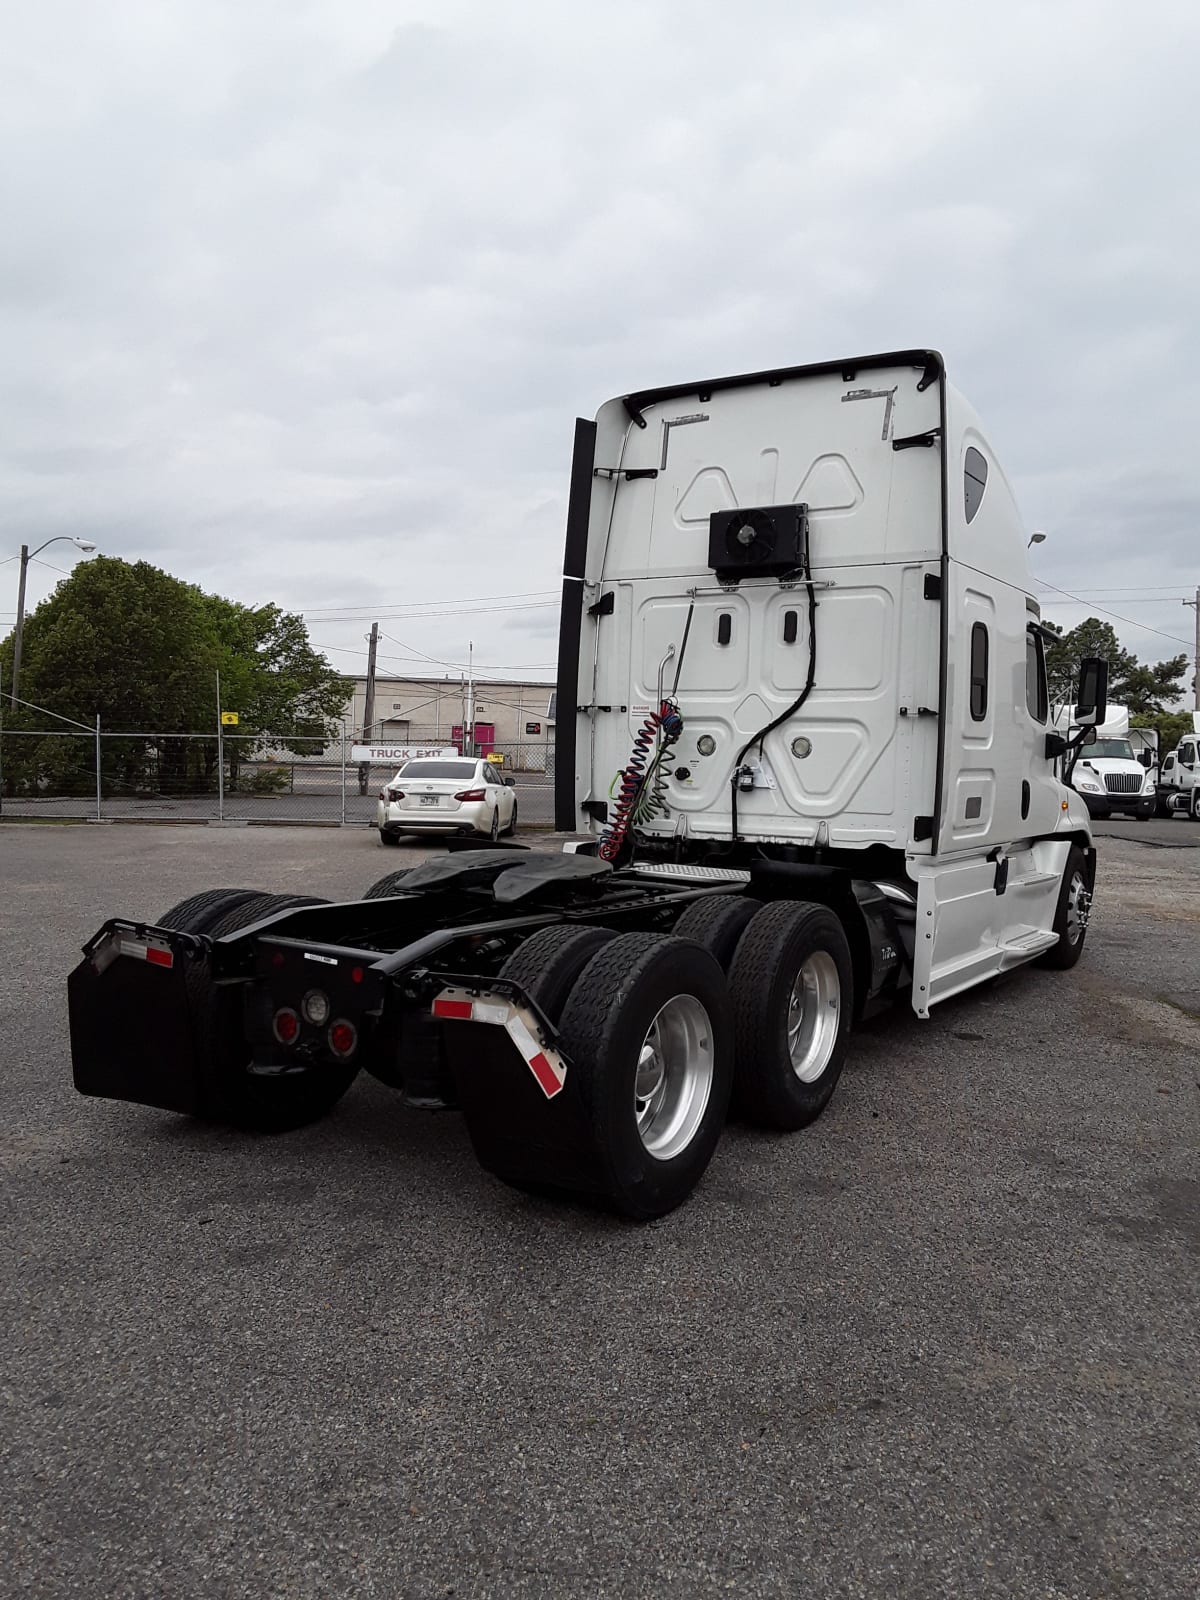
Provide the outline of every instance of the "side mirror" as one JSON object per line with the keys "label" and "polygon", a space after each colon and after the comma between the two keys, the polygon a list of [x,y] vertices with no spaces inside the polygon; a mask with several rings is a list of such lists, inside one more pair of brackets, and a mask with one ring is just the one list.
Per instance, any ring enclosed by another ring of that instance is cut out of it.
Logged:
{"label": "side mirror", "polygon": [[1047,760],[1054,760],[1065,754],[1068,748],[1068,740],[1062,735],[1056,732],[1048,732],[1045,736],[1045,749],[1044,753]]}
{"label": "side mirror", "polygon": [[1085,658],[1081,661],[1076,699],[1075,722],[1081,726],[1095,726],[1104,723],[1107,708],[1108,662],[1101,658]]}

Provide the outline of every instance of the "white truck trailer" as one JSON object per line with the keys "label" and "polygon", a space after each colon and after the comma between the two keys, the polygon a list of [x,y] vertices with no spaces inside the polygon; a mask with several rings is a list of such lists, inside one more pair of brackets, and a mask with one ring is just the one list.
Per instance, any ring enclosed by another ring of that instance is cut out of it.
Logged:
{"label": "white truck trailer", "polygon": [[[150,924],[113,918],[89,942],[68,986],[77,1088],[260,1129],[293,1128],[328,1111],[363,1067],[415,1104],[460,1106],[481,1163],[514,1187],[579,1196],[635,1218],[660,1216],[687,1197],[707,1167],[731,1104],[746,1121],[781,1131],[811,1124],[833,1095],[857,1021],[904,998],[922,1018],[941,1000],[1030,961],[1069,969],[1084,949],[1095,866],[1086,806],[1054,773],[1069,741],[1049,726],[1043,635],[1014,496],[989,441],[934,351],[912,350],[635,391],[578,424],[569,500],[557,694],[557,826],[585,836],[559,855],[510,847],[457,851],[379,880],[361,900],[333,905],[236,889],[197,894]],[[1077,697],[1080,732],[1105,718],[1106,666],[1085,662]]]}

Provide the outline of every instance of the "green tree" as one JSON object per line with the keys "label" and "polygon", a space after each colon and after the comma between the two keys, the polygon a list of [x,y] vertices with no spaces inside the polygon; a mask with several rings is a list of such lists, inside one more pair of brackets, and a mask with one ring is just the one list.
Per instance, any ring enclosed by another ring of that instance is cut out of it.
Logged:
{"label": "green tree", "polygon": [[1150,714],[1140,714],[1131,717],[1131,726],[1141,728],[1155,728],[1159,735],[1159,758],[1163,758],[1175,748],[1184,734],[1193,731],[1192,712],[1161,712]]}
{"label": "green tree", "polygon": [[1113,703],[1128,707],[1131,713],[1150,715],[1162,712],[1183,694],[1183,678],[1187,668],[1187,657],[1182,655],[1150,665],[1140,663],[1134,654],[1122,648],[1111,624],[1092,617],[1066,632],[1053,623],[1046,625],[1059,638],[1047,647],[1047,670],[1051,702],[1070,703],[1074,700],[1080,663],[1086,656],[1102,657],[1109,666],[1109,698]]}
{"label": "green tree", "polygon": [[[224,705],[243,712],[252,747],[261,747],[266,735],[279,728],[283,745],[298,749],[301,730],[320,749],[347,694],[342,678],[309,644],[302,619],[269,605],[251,609],[206,593],[148,564],[101,557],[79,565],[25,621],[20,697],[45,711],[5,705],[5,724],[12,729],[58,729],[47,711],[90,726],[98,713],[106,733],[128,736],[103,740],[103,779],[109,791],[129,793],[148,787],[172,793],[216,783],[215,674],[221,671]],[[6,739],[5,790],[37,788],[66,792],[94,783],[90,752],[83,756],[73,739]],[[0,643],[4,682],[11,683],[12,635]],[[186,739],[180,736],[212,731],[212,739]]]}

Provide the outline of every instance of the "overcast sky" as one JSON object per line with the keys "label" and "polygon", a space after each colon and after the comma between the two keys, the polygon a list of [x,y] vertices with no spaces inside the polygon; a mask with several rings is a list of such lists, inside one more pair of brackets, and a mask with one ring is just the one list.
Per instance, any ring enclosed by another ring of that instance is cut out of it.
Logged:
{"label": "overcast sky", "polygon": [[[346,671],[360,667],[370,618],[382,617],[385,669],[463,660],[550,676],[573,418],[634,387],[889,348],[935,345],[983,417],[1031,525],[1049,533],[1036,555],[1041,578],[1134,621],[1120,637],[1144,659],[1187,648],[1194,618],[1179,602],[1200,583],[1197,296],[1200,6],[1195,0],[1042,0],[1042,4],[802,3],[579,4],[437,0],[0,0],[0,559],[64,532],[247,602],[272,600],[307,613],[312,637]],[[12,625],[17,563],[0,566],[0,632]],[[31,566],[30,603],[49,593],[59,574]],[[1071,625],[1087,611],[1048,603],[1045,615]],[[58,543],[44,560],[69,567],[75,552]],[[489,595],[473,617],[445,613]]]}

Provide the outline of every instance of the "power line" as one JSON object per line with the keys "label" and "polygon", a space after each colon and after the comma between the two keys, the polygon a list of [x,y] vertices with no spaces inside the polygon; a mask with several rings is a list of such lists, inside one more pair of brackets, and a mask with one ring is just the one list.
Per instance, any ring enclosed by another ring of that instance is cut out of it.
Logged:
{"label": "power line", "polygon": [[[471,664],[467,663],[447,661],[427,655],[393,636],[384,633],[383,637],[429,662],[462,670],[468,670]],[[495,670],[546,670],[557,664],[551,661],[542,663],[510,664],[479,664],[476,669],[480,671]]]}
{"label": "power line", "polygon": [[465,607],[477,604],[490,604],[499,600],[516,599],[527,599],[556,595],[559,591],[547,589],[538,591],[521,591],[508,594],[494,594],[476,597],[453,596],[438,600],[397,602],[379,601],[361,606],[350,603],[339,606],[310,607],[302,610],[300,614],[310,615],[357,611],[372,615],[381,609],[396,608],[410,609],[443,606],[456,606]]}
{"label": "power line", "polygon": [[1084,608],[1101,612],[1105,616],[1139,630],[1160,636],[1178,644],[1183,644],[1185,648],[1190,651],[1192,647],[1191,641],[1186,641],[1157,629],[1091,604],[1045,580],[1040,580],[1044,585]]}
{"label": "power line", "polygon": [[[1126,594],[1134,590],[1143,591],[1155,591],[1178,590],[1179,584],[1154,586],[1146,585],[1132,586],[1128,585],[1109,588],[1082,589],[1081,592],[1085,594],[1094,593],[1103,593]],[[1045,584],[1045,580],[1036,580],[1039,585]],[[1045,585],[1049,587],[1055,587],[1052,585]]]}

